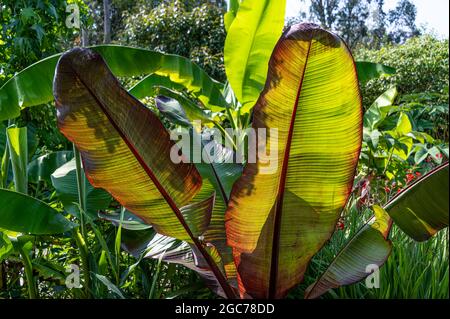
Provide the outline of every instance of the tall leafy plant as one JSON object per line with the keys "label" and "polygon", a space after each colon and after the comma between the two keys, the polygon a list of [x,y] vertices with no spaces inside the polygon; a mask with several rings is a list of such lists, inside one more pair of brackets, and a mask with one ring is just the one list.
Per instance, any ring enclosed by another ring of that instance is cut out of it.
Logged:
{"label": "tall leafy plant", "polygon": [[[355,63],[345,43],[335,35],[312,24],[294,25],[277,40],[281,31],[285,2],[247,0],[243,2],[234,1],[226,20],[228,34],[225,52],[225,61],[229,82],[224,85],[210,78],[205,72],[185,58],[151,51],[119,46],[99,46],[88,49],[76,48],[64,54],[51,57],[27,68],[0,88],[0,118],[10,118],[18,115],[20,108],[46,103],[55,97],[59,129],[79,150],[87,178],[93,186],[105,189],[132,213],[151,226],[120,221],[120,227],[137,227],[152,234],[145,239],[122,245],[129,251],[137,250],[145,256],[184,265],[198,272],[217,293],[228,298],[283,298],[292,287],[301,282],[310,260],[330,238],[352,188],[354,173],[361,146],[363,121],[358,79],[363,81],[394,70],[369,63]],[[260,161],[246,164],[243,174],[240,165],[226,163],[234,152],[220,145],[222,163],[174,164],[170,158],[170,151],[176,148],[158,117],[136,99],[158,95],[155,102],[161,114],[178,125],[191,127],[193,135],[202,134],[189,124],[193,120],[205,120],[215,124],[225,120],[234,128],[246,128],[251,120],[254,129],[278,129],[278,136],[269,132],[268,141],[257,141],[268,149],[277,142],[279,148],[271,157],[278,160],[274,173],[262,174],[265,165]],[[353,252],[348,279],[336,282],[333,287],[358,281],[365,277],[358,266],[365,260]],[[383,241],[387,240],[390,218],[376,207],[377,217],[374,229],[381,231]],[[128,91],[121,87],[115,76],[148,75]],[[368,240],[361,236],[354,239],[356,250]],[[429,215],[428,207],[418,207],[420,217]],[[385,251],[381,250],[379,256],[369,256],[383,264]],[[436,231],[449,225],[441,216]],[[307,297],[321,295],[313,286]],[[426,182],[417,182],[417,189],[427,188]],[[445,167],[438,180],[449,175]],[[43,79],[34,85],[29,84],[38,77]],[[448,203],[441,213],[448,216]],[[246,46],[234,47],[238,42],[245,42]]]}

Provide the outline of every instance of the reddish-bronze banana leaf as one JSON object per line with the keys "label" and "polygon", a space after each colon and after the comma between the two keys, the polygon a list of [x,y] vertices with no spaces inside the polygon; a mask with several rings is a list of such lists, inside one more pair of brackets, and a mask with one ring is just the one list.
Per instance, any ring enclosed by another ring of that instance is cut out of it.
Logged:
{"label": "reddish-bronze banana leaf", "polygon": [[448,195],[449,189],[449,163],[447,162],[437,167],[427,174],[410,185],[403,191],[393,198],[386,204],[385,209],[392,218],[397,226],[409,236],[417,241],[423,241],[427,240],[434,235],[441,229],[448,227],[449,223],[449,199]]}
{"label": "reddish-bronze banana leaf", "polygon": [[[257,146],[266,146],[267,153],[278,141],[278,148],[269,157],[278,164],[273,172],[258,158],[257,162],[247,164],[241,178],[234,184],[225,220],[228,243],[232,248],[238,274],[239,288],[242,297],[246,293],[255,298],[283,298],[288,290],[300,282],[311,258],[324,244],[332,234],[341,211],[345,205],[352,186],[355,168],[359,155],[362,137],[362,115],[361,100],[354,62],[350,52],[341,39],[313,24],[300,24],[292,27],[285,32],[276,46],[270,61],[266,85],[254,109],[253,129],[267,128],[268,140],[257,140]],[[268,129],[278,129],[278,137],[270,133]]]}
{"label": "reddish-bronze banana leaf", "polygon": [[[171,148],[175,147],[168,133],[158,118],[147,108],[122,88],[99,54],[91,50],[76,48],[64,54],[58,62],[54,82],[54,93],[57,111],[57,121],[60,131],[77,146],[81,155],[86,175],[93,186],[105,189],[126,208],[154,227],[158,233],[185,241],[197,247],[230,297],[234,295],[214,261],[197,238],[199,234],[209,223],[214,197],[210,197],[210,203],[186,206],[200,192],[202,180],[197,170],[193,164],[182,163],[174,164],[170,157]],[[210,211],[198,211],[202,207]]]}
{"label": "reddish-bronze banana leaf", "polygon": [[376,205],[372,206],[375,216],[352,237],[317,281],[308,288],[305,293],[305,298],[316,298],[333,288],[355,283],[365,278],[371,273],[367,271],[367,265],[376,265],[380,267],[385,263],[392,249],[392,244],[388,238],[393,222],[408,235],[418,241],[426,240],[443,228],[448,227],[449,222],[449,200],[448,196],[449,186],[449,162],[439,166],[416,181],[394,197],[382,208]]}

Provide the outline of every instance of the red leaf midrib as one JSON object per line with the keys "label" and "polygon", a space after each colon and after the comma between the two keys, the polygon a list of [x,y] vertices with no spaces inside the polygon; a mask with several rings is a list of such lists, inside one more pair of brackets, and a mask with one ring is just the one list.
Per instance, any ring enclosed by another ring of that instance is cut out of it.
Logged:
{"label": "red leaf midrib", "polygon": [[279,255],[279,249],[281,230],[282,209],[284,197],[289,157],[291,146],[293,133],[297,110],[302,88],[308,60],[311,47],[314,30],[312,30],[306,55],[304,68],[302,74],[292,114],[284,155],[282,169],[280,179],[274,219],[274,231],[272,241],[272,248],[270,272],[268,298],[271,299],[277,298],[277,290]]}

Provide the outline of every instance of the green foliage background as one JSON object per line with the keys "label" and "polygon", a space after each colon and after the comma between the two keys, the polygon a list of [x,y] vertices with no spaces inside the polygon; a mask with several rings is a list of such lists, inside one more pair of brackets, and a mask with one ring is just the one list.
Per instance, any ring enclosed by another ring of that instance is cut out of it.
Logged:
{"label": "green foliage background", "polygon": [[[185,56],[200,65],[210,75],[218,81],[225,81],[223,50],[226,34],[223,22],[224,7],[193,0],[179,1],[144,1],[114,0],[112,4],[113,43],[140,47]],[[356,60],[381,63],[396,68],[397,74],[370,81],[362,87],[363,102],[366,110],[378,96],[394,85],[399,89],[399,95],[394,102],[402,108],[394,112],[380,132],[389,136],[387,131],[394,128],[400,111],[405,111],[414,126],[419,122],[415,112],[427,105],[431,109],[424,114],[433,129],[423,129],[437,139],[425,148],[443,143],[447,150],[443,160],[448,160],[448,131],[449,40],[440,40],[428,35],[408,39],[405,44],[384,46],[380,49],[358,48],[354,53]],[[90,16],[86,17],[87,7],[81,0],[28,0],[24,1],[2,0],[0,15],[0,85],[17,72],[40,59],[80,44],[80,31],[65,28],[66,4],[75,2],[80,5],[85,24],[89,29],[90,44],[101,43],[102,25],[102,1],[90,1]],[[391,258],[382,270],[383,289],[368,292],[362,284],[343,288],[324,296],[335,298],[405,298],[410,297],[437,298],[448,297],[448,290],[441,289],[448,286],[448,249],[444,249],[436,259],[432,253],[448,244],[448,231],[441,233],[430,241],[418,246],[396,229],[393,236],[398,243]],[[413,153],[408,159],[393,158],[386,170],[396,172],[396,181],[389,180],[381,170],[369,176],[371,187],[368,198],[362,198],[356,182],[355,193],[350,202],[350,213],[344,217],[345,229],[337,230],[327,249],[313,260],[313,267],[304,284],[290,294],[291,298],[301,298],[307,285],[322,272],[324,268],[364,220],[367,208],[375,201],[383,202],[404,186],[406,177],[417,172],[424,174],[435,165],[429,155],[425,161],[415,163]],[[129,280],[124,279],[121,288],[125,295],[140,298],[154,298],[184,296],[191,298],[209,298],[213,297],[196,275],[182,267],[164,264],[161,269],[161,284],[154,293],[150,294],[155,271],[160,267],[153,260],[142,260]],[[72,248],[69,239],[51,240],[40,240],[35,243],[38,250],[48,249],[51,255],[36,257],[39,276],[55,278],[55,273],[49,274],[45,263],[52,263],[53,268],[60,269],[61,275],[58,282],[42,281],[41,294],[45,297],[78,298],[64,290],[64,270],[61,265],[70,263],[79,258],[77,249]],[[35,157],[53,150],[68,149],[72,147],[56,128],[55,109],[52,104],[25,109],[18,121],[18,126],[27,126],[30,132],[34,132],[39,141]],[[46,182],[31,186],[32,192],[36,197],[48,202],[55,201],[53,188]],[[105,238],[108,250],[113,251],[117,231],[110,223],[99,221],[98,226]],[[120,250],[116,257],[117,269],[127,269],[136,261]],[[97,257],[106,253],[91,233],[89,243]],[[98,290],[96,294],[106,297],[116,297],[100,283],[95,283]],[[22,287],[14,286],[4,297],[23,297]],[[18,272],[21,266],[16,257],[7,271]],[[408,283],[404,288],[390,281],[393,277]],[[380,142],[377,151],[387,153],[389,147]],[[97,273],[107,276],[106,268]],[[105,263],[100,259],[99,264]]]}
{"label": "green foliage background", "polygon": [[433,93],[437,94],[435,98],[429,102],[448,103],[449,71],[449,44],[448,40],[439,40],[429,35],[408,39],[404,45],[392,45],[386,46],[378,50],[362,49],[355,52],[354,55],[357,60],[381,63],[396,68],[396,73],[392,76],[372,80],[362,88],[363,102],[366,107],[370,105],[378,96],[392,86],[396,85],[400,94],[408,94],[424,92]]}

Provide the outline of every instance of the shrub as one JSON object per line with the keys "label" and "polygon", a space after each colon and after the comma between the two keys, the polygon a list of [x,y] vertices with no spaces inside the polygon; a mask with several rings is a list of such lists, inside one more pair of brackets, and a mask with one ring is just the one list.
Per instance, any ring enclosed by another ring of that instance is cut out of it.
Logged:
{"label": "shrub", "polygon": [[223,47],[225,39],[225,30],[223,24],[223,9],[211,4],[205,4],[195,7],[191,7],[179,0],[172,3],[163,3],[152,9],[143,9],[136,13],[124,12],[124,30],[120,32],[119,39],[123,42],[133,45],[163,52],[181,55],[191,59],[202,67],[210,75],[214,78],[221,81],[225,80],[225,75],[223,61]]}
{"label": "shrub", "polygon": [[364,106],[367,108],[377,97],[391,86],[396,85],[399,91],[400,95],[425,92],[432,93],[436,93],[436,97],[429,102],[432,103],[448,103],[449,69],[449,44],[448,40],[439,40],[429,36],[423,36],[410,39],[403,45],[389,46],[384,47],[379,50],[374,50],[362,49],[355,53],[356,60],[363,60],[373,62],[382,63],[396,68],[397,73],[393,76],[370,81],[366,86],[362,88]]}

